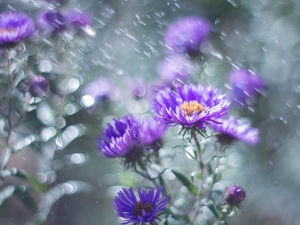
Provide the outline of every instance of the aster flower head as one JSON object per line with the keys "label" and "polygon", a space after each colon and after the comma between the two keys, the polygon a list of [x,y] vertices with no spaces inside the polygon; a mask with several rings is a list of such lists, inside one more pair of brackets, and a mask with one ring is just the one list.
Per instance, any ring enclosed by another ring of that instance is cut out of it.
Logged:
{"label": "aster flower head", "polygon": [[31,18],[30,18],[25,14],[21,12],[16,12],[8,11],[10,12],[5,12],[0,15],[0,46],[11,45],[16,43],[32,34],[34,30],[34,23]]}
{"label": "aster flower head", "polygon": [[252,145],[258,144],[259,140],[259,129],[253,128],[250,125],[250,124],[245,121],[241,121],[234,117],[235,116],[231,116],[227,119],[222,119],[220,124],[211,124],[211,127],[217,132],[219,132],[218,138],[219,142],[226,144],[230,144],[232,141],[236,140],[240,140]]}
{"label": "aster flower head", "polygon": [[182,55],[178,54],[173,54],[168,56],[158,64],[157,69],[157,71],[163,80],[167,82],[172,82],[177,79],[181,80],[183,81],[188,79],[194,71],[195,69],[193,65],[190,60],[186,57]]}
{"label": "aster flower head", "polygon": [[225,195],[225,201],[231,206],[237,206],[245,199],[246,195],[245,191],[239,186],[238,185],[234,185],[229,188],[228,189]]}
{"label": "aster flower head", "polygon": [[31,95],[35,97],[42,96],[47,92],[49,87],[48,80],[46,79],[42,76],[36,76],[32,78],[31,78],[30,82],[29,91]]}
{"label": "aster flower head", "polygon": [[125,165],[132,165],[134,166],[136,162],[140,162],[140,160],[143,154],[143,149],[140,144],[139,137],[139,133],[141,129],[141,125],[135,117],[131,115],[127,115],[120,119],[114,119],[113,124],[108,124],[108,126],[104,132],[103,137],[99,137],[98,142],[98,148],[103,154],[105,156],[109,158],[123,158]]}
{"label": "aster flower head", "polygon": [[209,124],[218,123],[219,119],[228,113],[230,103],[229,102],[224,95],[222,95],[218,89],[212,86],[204,87],[200,85],[187,84],[183,86],[177,86],[177,90],[173,90],[167,87],[165,90],[159,91],[155,97],[153,104],[153,108],[155,113],[154,119],[163,124],[171,126],[181,125],[184,128],[199,128],[203,131],[208,123]]}
{"label": "aster flower head", "polygon": [[153,189],[147,190],[143,190],[140,188],[138,188],[138,199],[135,194],[132,187],[128,189],[124,188],[118,192],[113,202],[113,208],[117,214],[122,220],[122,225],[128,224],[139,225],[137,224],[155,223],[157,218],[157,214],[165,209],[167,205],[168,201],[168,197],[162,195],[162,191],[163,187],[159,186],[156,191]]}
{"label": "aster flower head", "polygon": [[237,106],[242,107],[246,105],[253,100],[255,96],[259,91],[263,90],[264,85],[262,80],[260,76],[257,74],[253,73],[248,70],[244,68],[240,68],[242,69],[235,70],[231,72],[230,73],[229,77],[232,90],[232,98],[234,102],[235,102]]}
{"label": "aster flower head", "polygon": [[180,19],[174,23],[170,24],[165,33],[164,40],[166,45],[171,52],[179,52],[190,53],[192,54],[200,51],[200,45],[203,41],[209,35],[211,30],[211,26],[209,22],[205,19],[197,16],[189,16]]}
{"label": "aster flower head", "polygon": [[37,20],[37,24],[40,29],[47,32],[48,33],[57,33],[63,31],[66,27],[66,19],[65,15],[64,15],[58,11],[54,10],[51,10],[47,11],[42,11],[39,15]]}

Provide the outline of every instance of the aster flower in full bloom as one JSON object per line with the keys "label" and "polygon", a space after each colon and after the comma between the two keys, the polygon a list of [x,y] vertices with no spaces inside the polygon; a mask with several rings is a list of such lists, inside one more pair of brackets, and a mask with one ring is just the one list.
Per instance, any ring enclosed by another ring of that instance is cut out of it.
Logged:
{"label": "aster flower in full bloom", "polygon": [[178,79],[183,81],[188,79],[195,70],[194,66],[188,58],[182,55],[178,54],[173,54],[168,56],[158,64],[157,69],[157,71],[162,78],[165,82],[172,82]]}
{"label": "aster flower in full bloom", "polygon": [[140,188],[138,188],[138,200],[135,195],[132,187],[128,189],[124,188],[118,192],[113,202],[113,208],[117,214],[122,220],[121,225],[130,224],[136,225],[140,224],[153,223],[157,220],[157,213],[158,213],[166,208],[168,201],[168,197],[162,195],[162,191],[163,187],[159,186],[156,191],[153,189],[147,190],[143,190]]}
{"label": "aster flower in full bloom", "polygon": [[8,11],[10,12],[5,12],[0,15],[0,46],[12,45],[29,36],[33,33],[34,29],[34,24],[31,18],[30,18],[25,14],[21,12],[16,12]]}
{"label": "aster flower in full bloom", "polygon": [[200,45],[203,41],[210,33],[211,29],[211,25],[207,20],[197,16],[189,16],[180,19],[174,23],[170,24],[165,33],[164,40],[166,45],[171,52],[179,52],[190,53],[192,54],[200,51]]}
{"label": "aster flower in full bloom", "polygon": [[154,119],[163,124],[170,125],[170,126],[181,125],[185,128],[199,127],[203,131],[207,124],[218,123],[219,119],[227,114],[230,103],[226,98],[224,94],[223,96],[218,89],[212,86],[204,87],[200,85],[187,84],[183,86],[178,86],[175,91],[169,88],[158,92],[154,99],[153,108],[156,114]]}
{"label": "aster flower in full bloom", "polygon": [[256,94],[263,89],[264,85],[262,80],[260,76],[257,74],[253,73],[248,70],[244,68],[240,68],[242,69],[235,70],[231,72],[230,73],[229,77],[232,90],[232,94],[231,94],[233,101],[234,102],[235,102],[237,106],[242,107],[246,105],[253,100]]}
{"label": "aster flower in full bloom", "polygon": [[219,132],[218,139],[221,143],[231,144],[230,143],[235,140],[240,140],[252,145],[254,145],[259,142],[259,130],[255,128],[251,128],[250,124],[244,121],[240,121],[236,118],[233,116],[231,116],[227,119],[225,119],[221,120],[222,124],[211,124],[211,126],[215,131]]}
{"label": "aster flower in full bloom", "polygon": [[230,205],[231,206],[237,206],[245,199],[246,195],[245,191],[239,186],[238,185],[234,185],[229,188],[228,189],[225,195],[225,199],[226,203]]}

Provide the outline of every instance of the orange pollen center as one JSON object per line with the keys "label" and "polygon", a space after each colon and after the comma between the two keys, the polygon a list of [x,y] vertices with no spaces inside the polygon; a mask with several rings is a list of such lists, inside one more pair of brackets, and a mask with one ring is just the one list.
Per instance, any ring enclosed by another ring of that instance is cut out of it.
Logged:
{"label": "orange pollen center", "polygon": [[179,106],[185,116],[192,116],[194,113],[195,111],[198,115],[199,114],[204,111],[206,111],[206,110],[205,106],[204,106],[196,101],[190,101],[188,102],[186,101],[184,102]]}
{"label": "orange pollen center", "polygon": [[0,34],[2,34],[6,32],[10,33],[11,34],[15,33],[17,30],[18,29],[12,28],[0,28]]}

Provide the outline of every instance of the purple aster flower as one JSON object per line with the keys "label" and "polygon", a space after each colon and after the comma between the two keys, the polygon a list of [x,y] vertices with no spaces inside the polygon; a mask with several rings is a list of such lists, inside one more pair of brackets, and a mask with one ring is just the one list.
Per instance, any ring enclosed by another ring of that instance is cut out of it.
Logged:
{"label": "purple aster flower", "polygon": [[73,25],[73,26],[78,28],[82,28],[86,26],[90,26],[92,23],[92,17],[88,14],[81,12],[75,9],[73,9],[66,13],[66,17],[69,24]]}
{"label": "purple aster flower", "polygon": [[165,125],[160,124],[152,118],[145,118],[147,119],[142,119],[141,122],[140,142],[145,145],[145,148],[149,148],[155,151],[156,153],[161,148],[163,144],[162,140],[162,136],[163,136],[167,128]]}
{"label": "purple aster flower", "polygon": [[173,54],[168,56],[158,64],[157,69],[158,72],[164,81],[168,82],[172,82],[177,79],[181,80],[183,81],[188,79],[194,71],[195,69],[192,63],[188,59],[187,57],[177,54]]}
{"label": "purple aster flower", "polygon": [[95,80],[87,85],[84,89],[82,93],[83,98],[82,96],[81,102],[84,107],[88,107],[92,106],[96,103],[100,101],[105,101],[109,100],[113,90],[113,86],[112,85],[107,79],[103,78],[99,78]]}
{"label": "purple aster flower", "polygon": [[243,68],[230,72],[230,80],[232,91],[232,96],[233,100],[238,106],[242,107],[252,101],[257,93],[263,89],[263,82],[261,78],[258,74],[255,74],[244,68]]}
{"label": "purple aster flower", "polygon": [[37,20],[37,24],[39,27],[41,29],[49,33],[55,33],[60,32],[66,28],[66,18],[63,14],[58,11],[54,10],[49,10],[51,11],[44,11],[40,13]]}
{"label": "purple aster flower", "polygon": [[227,203],[228,204],[232,206],[237,206],[245,199],[246,195],[245,191],[239,186],[238,185],[234,185],[229,188],[228,189],[225,195],[225,200]]}
{"label": "purple aster flower", "polygon": [[0,45],[10,45],[16,43],[32,34],[34,30],[34,24],[32,20],[25,14],[21,12],[5,12],[0,15]]}
{"label": "purple aster flower", "polygon": [[117,214],[122,220],[122,225],[128,224],[130,223],[134,225],[150,223],[154,223],[157,218],[157,213],[165,209],[167,205],[168,201],[168,197],[162,195],[162,191],[163,187],[159,186],[156,191],[154,189],[146,190],[142,190],[138,187],[138,200],[135,195],[132,187],[128,189],[124,188],[118,192],[113,202],[113,208]]}
{"label": "purple aster flower", "polygon": [[164,38],[166,46],[170,49],[171,52],[183,52],[191,54],[195,53],[200,51],[200,45],[203,41],[210,33],[211,27],[210,23],[206,20],[200,17],[196,16],[188,16],[181,19],[172,24],[167,28]]}
{"label": "purple aster flower", "polygon": [[29,91],[31,95],[35,97],[42,96],[47,92],[49,87],[48,82],[43,76],[35,76],[30,80],[30,84]]}
{"label": "purple aster flower", "polygon": [[200,129],[204,130],[206,124],[218,123],[218,119],[224,116],[228,113],[230,102],[226,99],[225,95],[221,95],[219,90],[213,86],[204,87],[200,85],[196,86],[192,84],[187,84],[183,86],[178,86],[176,90],[174,91],[168,88],[162,91],[159,91],[155,97],[153,107],[156,114],[154,117],[154,119],[163,124],[171,125],[181,125],[185,128],[199,127]]}
{"label": "purple aster flower", "polygon": [[113,158],[120,157],[125,159],[125,166],[130,164],[135,165],[136,162],[138,162],[143,154],[143,149],[139,141],[139,134],[141,130],[141,125],[137,119],[131,115],[127,115],[121,119],[115,119],[112,126],[110,123],[107,128],[104,132],[103,138],[99,137],[98,142],[98,148],[105,156],[109,158]]}
{"label": "purple aster flower", "polygon": [[218,139],[221,143],[225,143],[229,144],[233,141],[235,140],[239,140],[243,141],[252,145],[254,145],[259,142],[259,129],[253,128],[251,128],[250,124],[244,121],[240,121],[236,118],[232,116],[231,116],[227,119],[223,119],[221,124],[211,124],[211,126],[215,131],[219,132]]}

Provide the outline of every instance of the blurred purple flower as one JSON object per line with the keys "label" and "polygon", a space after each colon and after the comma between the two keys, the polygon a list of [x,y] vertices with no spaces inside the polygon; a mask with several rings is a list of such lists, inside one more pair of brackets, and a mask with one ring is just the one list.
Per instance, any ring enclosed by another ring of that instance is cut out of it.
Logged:
{"label": "blurred purple flower", "polygon": [[193,65],[190,60],[186,57],[182,55],[177,54],[173,54],[168,56],[158,64],[157,69],[158,72],[162,79],[167,82],[172,82],[178,79],[183,81],[188,79],[194,71],[195,69]]}
{"label": "blurred purple flower", "polygon": [[57,33],[63,31],[66,27],[66,19],[65,15],[64,15],[58,11],[54,10],[51,10],[47,11],[43,11],[38,15],[37,24],[40,29],[49,33]]}
{"label": "blurred purple flower", "polygon": [[36,97],[45,95],[45,94],[48,90],[49,87],[48,80],[47,80],[42,76],[36,76],[32,78],[31,77],[29,91],[32,96]]}
{"label": "blurred purple flower", "polygon": [[66,13],[66,16],[68,23],[75,27],[80,28],[82,28],[86,26],[90,26],[92,23],[92,18],[89,14],[81,12],[75,9],[71,10]]}
{"label": "blurred purple flower", "polygon": [[189,16],[180,19],[174,23],[170,24],[165,33],[164,39],[166,45],[171,52],[183,52],[191,54],[195,53],[200,51],[200,45],[206,37],[210,34],[211,28],[210,24],[207,20],[197,16]]}
{"label": "blurred purple flower", "polygon": [[83,96],[81,101],[84,107],[89,107],[93,105],[99,101],[104,100],[109,100],[113,90],[113,86],[112,85],[107,79],[103,78],[99,78],[95,80],[87,85],[84,89],[82,93],[82,97]]}
{"label": "blurred purple flower", "polygon": [[230,72],[230,77],[229,77],[232,90],[232,98],[236,105],[240,107],[242,107],[250,103],[254,98],[257,93],[258,92],[263,90],[264,85],[262,80],[260,76],[257,74],[252,73],[248,70],[244,68],[243,68]]}
{"label": "blurred purple flower", "polygon": [[55,4],[59,3],[59,4],[69,1],[67,0],[45,0],[50,3],[55,3]]}
{"label": "blurred purple flower", "polygon": [[228,204],[232,206],[237,206],[245,199],[246,195],[245,191],[239,186],[238,185],[234,185],[229,188],[228,189],[225,195],[225,200],[227,203]]}
{"label": "blurred purple flower", "polygon": [[32,34],[34,30],[34,23],[31,18],[30,18],[25,14],[21,12],[15,12],[9,11],[11,12],[5,12],[0,15],[0,45],[8,45],[16,43]]}
{"label": "blurred purple flower", "polygon": [[132,187],[128,189],[124,188],[118,192],[113,202],[113,208],[117,214],[122,220],[121,225],[129,224],[130,223],[135,225],[142,224],[151,223],[155,223],[157,218],[157,213],[165,209],[167,205],[168,201],[168,196],[163,196],[162,191],[163,187],[159,186],[156,191],[154,189],[146,190],[141,190],[141,188],[138,188],[138,200],[135,195]]}
{"label": "blurred purple flower", "polygon": [[211,126],[215,131],[220,133],[218,136],[218,138],[221,143],[229,144],[233,141],[236,140],[240,140],[250,144],[253,145],[257,144],[259,141],[259,129],[253,128],[251,128],[250,124],[244,121],[244,122],[237,120],[238,119],[232,116],[231,116],[227,119],[223,119],[221,120],[222,124],[211,124]]}
{"label": "blurred purple flower", "polygon": [[174,91],[169,88],[158,92],[154,100],[153,108],[156,114],[153,118],[162,124],[166,124],[172,126],[177,125],[181,125],[185,128],[191,128],[195,126],[203,130],[205,129],[205,125],[208,124],[218,123],[218,119],[219,119],[227,114],[229,109],[230,103],[226,98],[225,95],[221,95],[220,91],[216,88],[211,86],[205,87],[200,85],[196,86],[192,84],[187,84],[183,86],[179,86]]}
{"label": "blurred purple flower", "polygon": [[141,120],[141,127],[140,138],[139,138],[141,143],[146,146],[145,147],[145,148],[149,148],[153,150],[155,151],[153,152],[158,152],[158,151],[162,146],[163,145],[162,141],[162,137],[164,134],[167,128],[165,125],[160,124],[152,118],[145,118]]}

